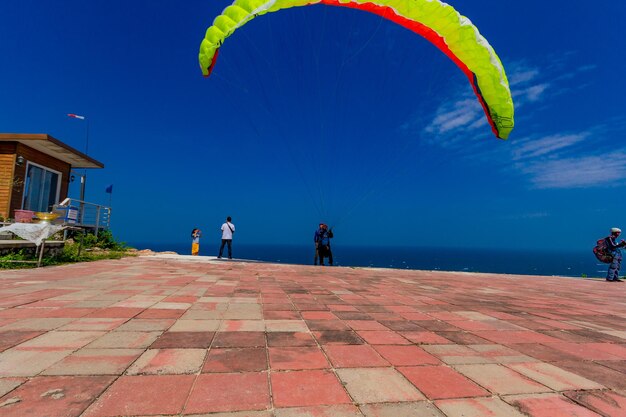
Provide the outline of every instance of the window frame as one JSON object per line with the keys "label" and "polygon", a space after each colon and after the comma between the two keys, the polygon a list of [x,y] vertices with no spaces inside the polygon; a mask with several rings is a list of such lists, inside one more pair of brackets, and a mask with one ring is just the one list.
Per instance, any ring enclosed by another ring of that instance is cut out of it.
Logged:
{"label": "window frame", "polygon": [[29,169],[31,165],[37,167],[41,169],[58,175],[58,179],[55,193],[54,204],[58,204],[59,202],[60,193],[63,176],[62,172],[60,172],[40,164],[27,160],[26,163],[24,178],[24,186],[22,190],[22,195],[21,208],[24,209],[25,201],[27,196],[26,193],[26,188],[30,183],[27,184]]}

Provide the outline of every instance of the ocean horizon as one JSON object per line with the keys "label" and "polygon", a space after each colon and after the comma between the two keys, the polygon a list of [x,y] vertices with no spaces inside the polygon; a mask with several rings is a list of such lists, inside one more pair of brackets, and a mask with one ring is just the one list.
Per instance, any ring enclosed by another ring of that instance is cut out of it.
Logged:
{"label": "ocean horizon", "polygon": [[[504,249],[397,247],[377,247],[347,246],[335,244],[333,248],[334,262],[335,266],[388,268],[418,270],[434,270],[531,275],[582,277],[604,277],[608,266],[597,261],[591,251],[512,250]],[[313,265],[314,250],[312,245],[276,245],[242,244],[233,242],[233,258],[277,263],[307,265]],[[150,249],[157,252],[172,251],[182,255],[190,254],[191,244],[183,243],[128,243],[129,246],[139,249]],[[220,243],[200,244],[200,256],[217,256]]]}

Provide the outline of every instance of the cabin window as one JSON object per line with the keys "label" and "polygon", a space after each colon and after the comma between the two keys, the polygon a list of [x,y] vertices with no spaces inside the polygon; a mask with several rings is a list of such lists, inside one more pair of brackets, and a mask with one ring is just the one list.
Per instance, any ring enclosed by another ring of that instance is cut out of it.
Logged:
{"label": "cabin window", "polygon": [[26,176],[24,186],[23,203],[22,208],[26,210],[45,212],[51,211],[54,204],[58,203],[60,188],[60,173],[30,162],[28,162],[26,169]]}

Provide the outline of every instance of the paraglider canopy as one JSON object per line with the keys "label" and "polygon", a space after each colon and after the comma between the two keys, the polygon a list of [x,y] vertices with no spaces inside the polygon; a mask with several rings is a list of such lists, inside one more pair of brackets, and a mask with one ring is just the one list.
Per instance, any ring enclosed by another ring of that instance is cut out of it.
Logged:
{"label": "paraglider canopy", "polygon": [[509,85],[502,63],[491,46],[469,19],[461,15],[451,6],[438,0],[239,0],[235,0],[233,4],[227,7],[220,16],[216,17],[212,26],[208,28],[200,47],[199,60],[203,74],[208,77],[215,66],[219,50],[225,40],[237,29],[258,16],[288,8],[318,4],[349,7],[374,13],[405,27],[429,40],[453,61],[467,76],[491,126],[493,132],[498,138],[507,139],[514,126],[514,107]]}

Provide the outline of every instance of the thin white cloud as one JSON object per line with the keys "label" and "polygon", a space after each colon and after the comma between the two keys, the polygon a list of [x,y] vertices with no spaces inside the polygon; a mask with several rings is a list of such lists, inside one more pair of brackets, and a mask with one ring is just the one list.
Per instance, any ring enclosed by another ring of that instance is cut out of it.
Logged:
{"label": "thin white cloud", "polygon": [[626,177],[626,150],[622,150],[604,155],[595,155],[552,160],[539,160],[526,164],[518,164],[518,169],[531,176],[531,182],[538,188],[546,189],[555,188],[579,188],[595,186],[610,187],[620,185]]}
{"label": "thin white cloud", "polygon": [[522,89],[512,90],[512,95],[516,102],[517,108],[524,104],[528,102],[535,102],[540,101],[543,97],[545,92],[550,88],[551,84],[549,83],[543,83],[541,84],[533,85]]}
{"label": "thin white cloud", "polygon": [[509,73],[509,82],[510,86],[516,86],[520,84],[524,84],[531,81],[535,80],[540,74],[540,70],[537,68],[529,68],[523,65],[513,65]]}
{"label": "thin white cloud", "polygon": [[[482,107],[471,92],[456,85],[449,88],[457,94],[443,101],[430,116],[422,113],[408,121],[401,127],[406,131],[412,131],[424,139],[422,143],[443,148],[449,151],[458,151],[458,155],[472,155],[467,159],[475,163],[497,164],[503,170],[512,170],[524,176],[529,183],[538,188],[568,188],[605,186],[613,181],[626,178],[626,164],[621,168],[622,161],[609,167],[614,170],[610,176],[603,175],[606,164],[599,163],[603,158],[601,149],[590,146],[591,138],[605,137],[606,133],[600,125],[580,131],[541,135],[537,134],[523,138],[513,138],[499,147],[485,139],[492,136]],[[576,67],[568,66],[574,52],[565,52],[551,57],[541,65],[533,65],[524,60],[507,64],[507,71],[519,122],[525,120],[526,131],[536,131],[542,128],[541,124],[532,125],[534,120],[526,109],[548,109],[553,99],[571,90],[569,77],[583,76],[597,67],[593,63]],[[626,158],[626,148],[613,154],[614,159],[620,161]],[[458,91],[466,91],[459,98]]]}
{"label": "thin white cloud", "polygon": [[474,129],[480,126],[480,118],[484,118],[484,113],[482,108],[475,98],[465,98],[450,104],[445,104],[438,109],[434,118],[430,124],[425,129],[426,132],[434,134],[442,134],[451,133],[459,129]]}
{"label": "thin white cloud", "polygon": [[556,151],[568,148],[583,141],[590,136],[590,131],[570,134],[558,134],[546,136],[538,139],[534,138],[528,138],[519,140],[514,143],[512,155],[513,160],[529,159],[549,154]]}

